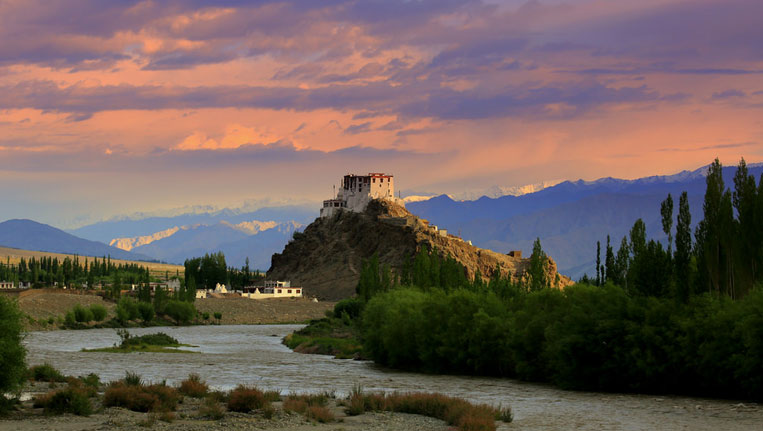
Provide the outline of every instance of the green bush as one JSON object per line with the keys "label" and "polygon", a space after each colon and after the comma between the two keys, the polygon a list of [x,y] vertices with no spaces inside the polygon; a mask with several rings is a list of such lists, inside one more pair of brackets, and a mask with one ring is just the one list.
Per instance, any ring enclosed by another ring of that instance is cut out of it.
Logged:
{"label": "green bush", "polygon": [[186,324],[190,322],[196,314],[196,310],[192,303],[176,300],[170,300],[167,304],[164,310],[165,314],[176,321],[177,325]]}
{"label": "green bush", "polygon": [[65,314],[64,321],[64,326],[68,327],[69,328],[75,327],[77,322],[73,311],[70,311]]}
{"label": "green bush", "polygon": [[93,318],[96,322],[100,322],[104,320],[107,315],[107,310],[103,305],[97,304],[92,304],[90,307],[90,311],[92,314]]}
{"label": "green bush", "polygon": [[120,322],[124,324],[129,320],[135,320],[140,317],[140,311],[139,313],[138,303],[132,299],[127,297],[122,297],[119,301],[117,305],[116,312],[117,318]]}
{"label": "green bush", "polygon": [[100,378],[97,374],[91,373],[86,376],[80,376],[79,378],[83,383],[85,385],[89,387],[97,389],[100,385]]}
{"label": "green bush", "polygon": [[89,416],[93,410],[90,400],[86,392],[76,387],[69,387],[55,391],[35,400],[35,406],[43,407],[45,413],[52,414],[60,414],[69,413],[81,416]]}
{"label": "green bush", "polygon": [[15,391],[21,386],[26,374],[26,351],[22,343],[22,315],[16,303],[0,295],[0,414],[8,404],[4,400],[3,394]]}
{"label": "green bush", "polygon": [[708,294],[693,296],[686,305],[673,299],[627,294],[622,288],[613,285],[593,286],[579,284],[562,289],[544,289],[503,298],[492,291],[455,290],[450,292],[434,289],[424,291],[414,288],[403,288],[377,294],[368,303],[362,315],[362,330],[365,350],[376,362],[393,367],[431,372],[491,375],[549,382],[560,387],[579,390],[673,393],[763,400],[763,287],[758,287],[742,299],[733,300]]}
{"label": "green bush", "polygon": [[338,318],[342,318],[343,314],[346,314],[351,319],[357,319],[360,315],[363,310],[364,302],[359,298],[355,297],[341,300],[335,306],[333,312],[333,317]]}
{"label": "green bush", "polygon": [[141,319],[145,322],[149,322],[153,320],[155,316],[155,312],[153,304],[149,302],[138,302],[138,309]]}
{"label": "green bush", "polygon": [[95,319],[92,312],[89,308],[86,308],[79,304],[77,304],[73,309],[74,317],[76,322],[81,323],[88,323]]}
{"label": "green bush", "polygon": [[65,376],[51,365],[47,363],[41,365],[33,366],[28,370],[32,380],[40,382],[64,382],[67,380]]}

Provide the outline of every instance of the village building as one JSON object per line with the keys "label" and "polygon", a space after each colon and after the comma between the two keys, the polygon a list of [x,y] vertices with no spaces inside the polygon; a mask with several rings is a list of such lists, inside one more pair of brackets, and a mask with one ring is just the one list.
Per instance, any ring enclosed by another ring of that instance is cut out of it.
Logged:
{"label": "village building", "polygon": [[302,287],[292,287],[290,281],[265,281],[263,286],[254,286],[244,287],[242,290],[242,297],[253,299],[266,299],[273,298],[296,297],[303,297],[303,291]]}
{"label": "village building", "polygon": [[14,289],[15,287],[14,283],[13,282],[5,281],[0,281],[0,289]]}
{"label": "village building", "polygon": [[320,212],[321,217],[330,217],[339,211],[346,210],[357,212],[363,212],[370,201],[374,199],[382,199],[392,201],[400,205],[404,205],[401,199],[396,199],[394,193],[394,176],[383,173],[370,173],[366,175],[349,174],[344,176],[336,196],[332,199],[323,201],[323,206]]}

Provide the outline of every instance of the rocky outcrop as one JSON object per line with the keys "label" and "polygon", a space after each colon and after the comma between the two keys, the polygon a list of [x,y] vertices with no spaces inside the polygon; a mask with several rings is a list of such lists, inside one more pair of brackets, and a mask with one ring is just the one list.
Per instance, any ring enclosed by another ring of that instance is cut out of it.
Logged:
{"label": "rocky outcrop", "polygon": [[[393,271],[400,271],[406,259],[410,259],[423,247],[452,257],[464,266],[468,277],[472,280],[476,273],[491,274],[497,266],[504,276],[510,275],[514,280],[523,276],[529,265],[529,259],[518,258],[476,247],[458,237],[437,229],[426,221],[411,214],[403,207],[386,201],[376,200],[370,202],[365,212],[361,213],[346,211],[340,212],[331,217],[317,219],[301,233],[296,233],[281,253],[272,255],[272,264],[267,274],[268,278],[274,280],[291,280],[293,286],[305,287],[305,294],[323,299],[336,300],[352,296],[355,292],[363,260],[377,254],[381,263],[389,265]],[[557,274],[555,263],[549,258],[548,275],[556,287],[563,287],[571,283],[569,278]]]}

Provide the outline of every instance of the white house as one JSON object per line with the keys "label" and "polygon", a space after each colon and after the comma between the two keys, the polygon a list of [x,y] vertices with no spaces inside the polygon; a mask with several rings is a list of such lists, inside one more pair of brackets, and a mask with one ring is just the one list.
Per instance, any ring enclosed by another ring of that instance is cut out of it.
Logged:
{"label": "white house", "polygon": [[254,286],[244,287],[242,291],[242,297],[253,299],[264,299],[290,297],[303,297],[303,287],[292,287],[290,281],[265,281],[264,286]]}
{"label": "white house", "polygon": [[0,289],[14,289],[15,287],[13,282],[5,281],[0,281]]}
{"label": "white house", "polygon": [[335,198],[323,201],[323,207],[320,213],[321,217],[329,217],[341,210],[347,210],[356,212],[360,212],[364,211],[368,203],[373,199],[383,199],[393,201],[403,206],[403,201],[394,197],[394,176],[382,173],[370,173],[367,175],[361,175],[349,174],[344,176],[338,192]]}

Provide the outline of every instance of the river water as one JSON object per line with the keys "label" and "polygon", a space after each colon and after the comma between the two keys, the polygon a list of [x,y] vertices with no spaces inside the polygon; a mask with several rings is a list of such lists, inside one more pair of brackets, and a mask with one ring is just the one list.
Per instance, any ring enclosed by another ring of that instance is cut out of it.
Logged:
{"label": "river water", "polygon": [[237,325],[233,326],[204,326],[130,329],[131,334],[138,335],[162,331],[176,338],[182,343],[193,345],[198,354],[138,353],[129,354],[84,352],[80,350],[111,346],[120,341],[113,329],[100,329],[69,331],[31,332],[26,338],[29,365],[49,363],[68,375],[98,374],[104,382],[124,377],[126,371],[136,372],[146,380],[176,384],[192,373],[197,373],[212,386],[219,389],[230,389],[239,384],[254,384],[261,388],[283,393],[334,390],[339,396],[347,394],[357,383],[368,391],[410,391],[437,392],[495,405],[511,405],[515,415],[515,422],[501,427],[507,429],[568,430],[763,430],[763,408],[757,404],[683,397],[666,397],[565,391],[546,386],[505,379],[457,376],[443,376],[395,371],[376,366],[372,362],[334,359],[328,356],[294,353],[280,343],[282,338],[302,325]]}

